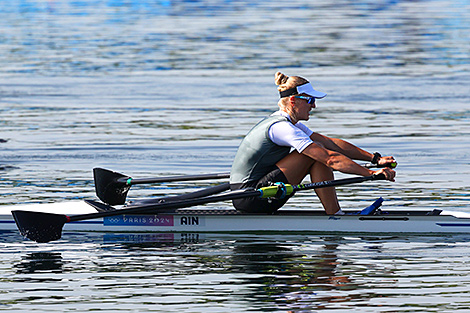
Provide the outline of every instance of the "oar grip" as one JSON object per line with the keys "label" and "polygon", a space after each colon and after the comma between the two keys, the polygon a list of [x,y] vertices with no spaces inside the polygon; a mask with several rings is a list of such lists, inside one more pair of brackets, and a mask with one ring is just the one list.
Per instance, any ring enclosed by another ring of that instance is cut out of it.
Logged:
{"label": "oar grip", "polygon": [[363,165],[364,167],[369,168],[384,168],[386,167],[391,168],[393,169],[397,167],[397,162],[390,162],[392,163],[380,164],[376,164],[368,163]]}
{"label": "oar grip", "polygon": [[283,197],[290,195],[294,192],[294,188],[292,185],[288,184],[283,184],[283,186],[279,185],[269,186],[258,189],[261,193],[260,198],[266,199],[267,198],[271,198],[278,197],[280,188],[284,189],[283,191],[285,190],[285,193],[283,192]]}

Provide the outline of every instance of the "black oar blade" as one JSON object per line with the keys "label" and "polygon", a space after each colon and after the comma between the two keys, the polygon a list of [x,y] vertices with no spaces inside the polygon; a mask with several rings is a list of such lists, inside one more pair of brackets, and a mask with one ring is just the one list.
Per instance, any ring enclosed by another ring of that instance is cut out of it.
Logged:
{"label": "black oar blade", "polygon": [[39,212],[23,211],[17,210],[11,212],[15,220],[21,235],[31,240],[41,243],[57,240],[61,238],[62,228],[69,218],[65,215]]}
{"label": "black oar blade", "polygon": [[93,168],[95,187],[96,193],[99,199],[105,203],[112,205],[117,205],[124,204],[126,200],[127,194],[131,186],[117,180],[124,178],[131,178],[122,174],[108,170],[100,168]]}

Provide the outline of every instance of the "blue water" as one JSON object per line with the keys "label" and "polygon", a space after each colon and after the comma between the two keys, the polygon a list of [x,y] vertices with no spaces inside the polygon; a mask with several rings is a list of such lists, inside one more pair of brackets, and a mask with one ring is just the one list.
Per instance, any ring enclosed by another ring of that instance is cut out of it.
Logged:
{"label": "blue water", "polygon": [[[287,1],[157,1],[143,0],[47,1],[9,0],[0,2],[0,206],[95,198],[92,169],[99,165],[137,178],[228,171],[240,141],[253,124],[276,109],[275,71],[304,76],[329,96],[319,102],[307,125],[324,135],[341,137],[371,151],[394,155],[399,162],[397,183],[371,183],[337,188],[342,208],[362,208],[381,195],[389,209],[444,209],[470,212],[470,93],[470,28],[470,3],[466,1]],[[15,232],[7,232],[0,238],[0,310],[15,312],[25,311],[184,312],[466,312],[470,306],[468,236],[431,237],[285,236],[124,234],[69,234],[56,243],[38,244],[24,240]],[[186,182],[132,187],[129,199],[193,191],[212,182]],[[287,204],[294,208],[321,208],[314,193],[301,193]]]}

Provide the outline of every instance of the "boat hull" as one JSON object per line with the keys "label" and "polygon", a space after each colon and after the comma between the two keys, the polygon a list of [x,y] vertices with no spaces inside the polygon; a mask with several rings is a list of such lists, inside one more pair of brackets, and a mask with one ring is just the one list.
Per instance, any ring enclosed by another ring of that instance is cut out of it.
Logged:
{"label": "boat hull", "polygon": [[[320,210],[281,210],[275,215],[257,215],[241,214],[230,208],[210,209],[182,209],[169,213],[129,215],[120,215],[76,222],[66,223],[63,231],[93,231],[119,233],[126,232],[194,232],[198,233],[207,232],[286,232],[309,233],[455,233],[470,233],[470,214],[462,212],[440,211],[394,211],[382,212],[378,215],[360,215],[355,211],[345,211],[350,214],[339,216],[327,216]],[[72,215],[79,214],[96,213],[96,209],[84,202],[73,202],[31,205],[11,206],[0,208],[0,230],[18,230],[11,214],[11,210],[23,210]]]}

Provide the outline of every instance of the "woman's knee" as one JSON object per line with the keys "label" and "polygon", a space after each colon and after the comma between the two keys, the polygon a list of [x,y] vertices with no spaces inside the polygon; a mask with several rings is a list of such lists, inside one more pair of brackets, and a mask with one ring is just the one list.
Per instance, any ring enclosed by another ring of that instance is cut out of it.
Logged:
{"label": "woman's knee", "polygon": [[297,184],[301,182],[304,178],[306,176],[310,173],[313,166],[315,162],[314,160],[304,156],[300,157],[293,157],[288,160],[283,159],[276,165],[284,174],[288,178],[289,183],[293,184]]}
{"label": "woman's knee", "polygon": [[310,173],[311,178],[312,182],[316,182],[324,180],[329,180],[334,179],[334,173],[333,169],[320,162],[315,162],[311,168]]}

